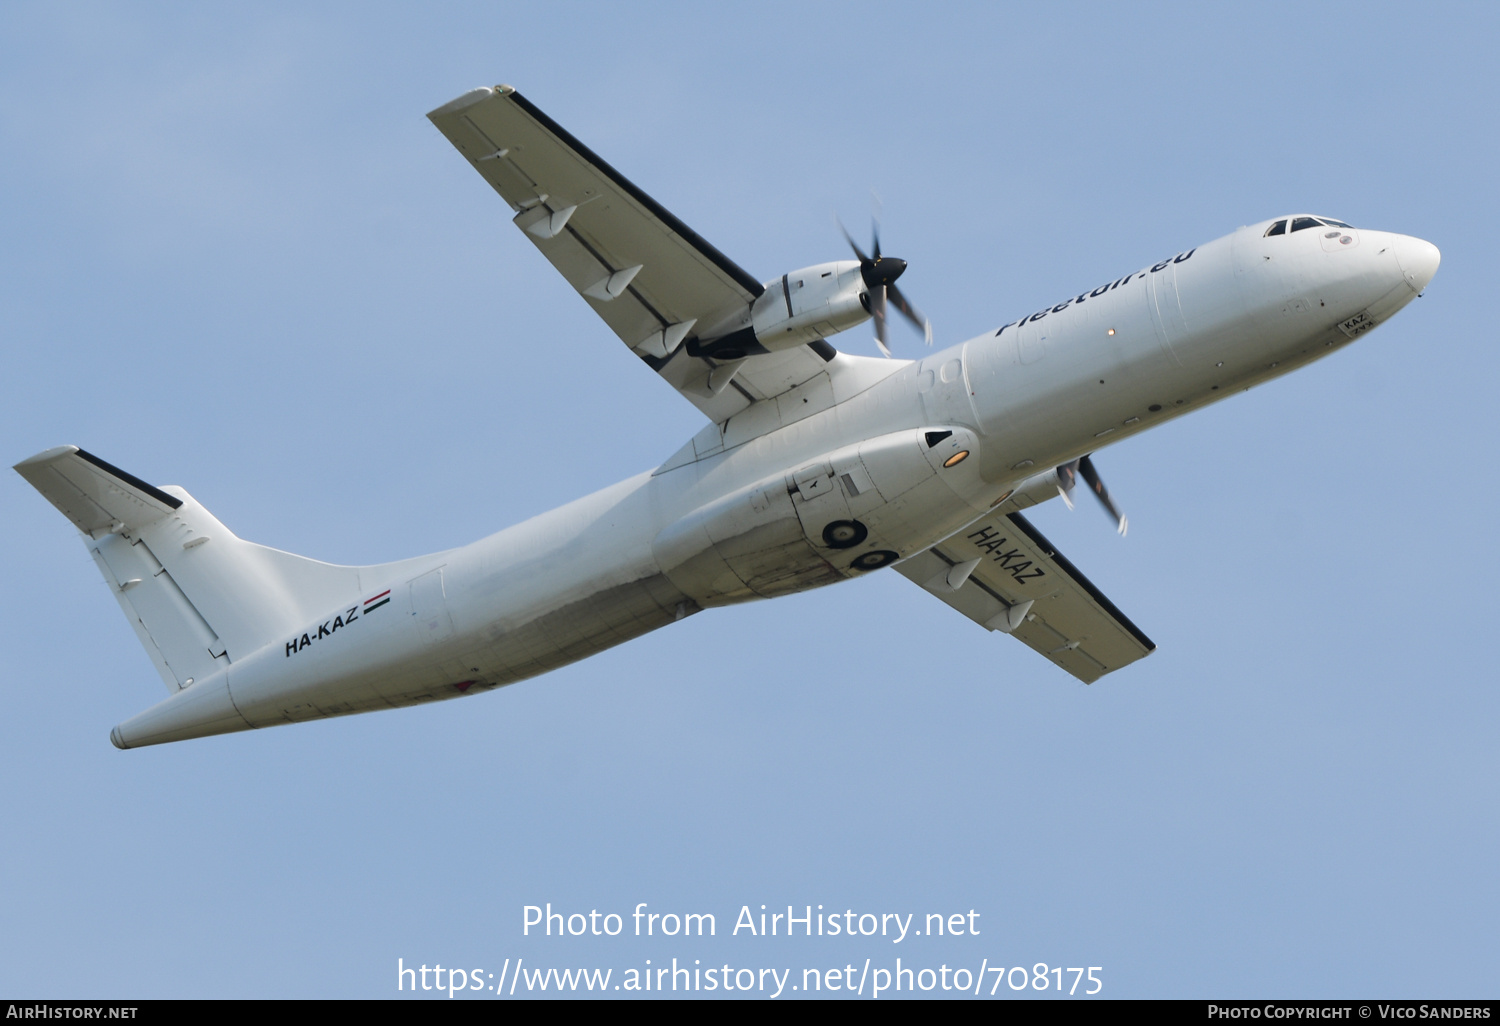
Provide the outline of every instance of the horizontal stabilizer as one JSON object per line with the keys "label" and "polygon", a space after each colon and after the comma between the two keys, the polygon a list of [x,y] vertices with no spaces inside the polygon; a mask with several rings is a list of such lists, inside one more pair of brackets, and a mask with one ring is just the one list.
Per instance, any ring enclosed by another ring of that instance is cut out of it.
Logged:
{"label": "horizontal stabilizer", "polygon": [[17,464],[13,467],[81,531],[89,535],[123,528],[134,530],[160,519],[181,506],[182,501],[81,449],[70,445],[47,450]]}

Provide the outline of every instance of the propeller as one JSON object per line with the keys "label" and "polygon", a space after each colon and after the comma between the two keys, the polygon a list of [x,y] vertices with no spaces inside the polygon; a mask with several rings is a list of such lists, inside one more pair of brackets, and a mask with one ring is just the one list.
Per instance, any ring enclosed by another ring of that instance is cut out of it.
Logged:
{"label": "propeller", "polygon": [[1090,489],[1096,496],[1108,514],[1116,521],[1118,533],[1122,536],[1126,535],[1128,527],[1128,518],[1118,508],[1110,496],[1091,460],[1091,453],[1057,468],[1059,493],[1070,510],[1073,508],[1071,493],[1076,484],[1077,477],[1081,476]]}
{"label": "propeller", "polygon": [[882,256],[879,237],[878,221],[872,220],[873,256],[867,256],[839,220],[838,226],[860,262],[860,273],[868,291],[868,308],[875,322],[877,344],[884,355],[889,358],[892,354],[887,342],[887,302],[903,315],[923,333],[927,345],[932,345],[932,332],[930,323],[897,288],[895,282],[907,268],[907,262],[898,258]]}

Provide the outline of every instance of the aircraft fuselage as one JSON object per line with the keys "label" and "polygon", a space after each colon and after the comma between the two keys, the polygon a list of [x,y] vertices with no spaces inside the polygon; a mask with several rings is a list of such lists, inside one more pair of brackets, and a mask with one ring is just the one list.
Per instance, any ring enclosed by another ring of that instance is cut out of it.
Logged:
{"label": "aircraft fuselage", "polygon": [[701,432],[663,465],[461,548],[359,572],[364,596],[255,651],[116,728],[115,744],[126,747],[471,694],[546,672],[711,607],[799,591],[854,577],[921,552],[1005,502],[1055,495],[1052,469],[1108,444],[1309,363],[1387,319],[1420,292],[1437,268],[1437,251],[1422,240],[1383,232],[1322,227],[1267,238],[1265,221],[1084,291],[916,362],[838,356],[827,374]]}

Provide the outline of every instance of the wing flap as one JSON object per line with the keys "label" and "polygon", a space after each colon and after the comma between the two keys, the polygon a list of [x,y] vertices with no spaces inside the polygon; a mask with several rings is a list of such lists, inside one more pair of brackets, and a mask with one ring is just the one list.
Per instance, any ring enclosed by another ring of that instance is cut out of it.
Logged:
{"label": "wing flap", "polygon": [[[633,349],[655,333],[676,322],[674,313],[664,314],[643,297],[638,280],[645,268],[644,257],[638,252],[622,258],[590,243],[569,222],[557,236],[540,238],[527,230],[527,237],[620,339]],[[610,281],[618,274],[634,267],[642,269],[631,277],[626,286],[610,297]],[[537,217],[535,212],[528,210],[517,216],[517,223]],[[545,215],[547,211],[543,207],[538,213]]]}
{"label": "wing flap", "polygon": [[[1086,684],[1154,652],[1155,645],[1032,525],[1018,513],[996,514],[978,521],[963,532],[896,566],[898,571],[970,619],[989,629],[1009,633]],[[955,590],[949,581],[975,559],[977,563]]]}

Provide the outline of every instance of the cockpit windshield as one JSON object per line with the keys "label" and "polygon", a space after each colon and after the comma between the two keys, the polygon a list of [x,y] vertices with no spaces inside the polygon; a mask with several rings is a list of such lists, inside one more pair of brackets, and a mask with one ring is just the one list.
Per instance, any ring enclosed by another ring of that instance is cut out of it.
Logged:
{"label": "cockpit windshield", "polygon": [[1277,220],[1264,233],[1265,237],[1288,234],[1310,228],[1325,226],[1353,230],[1353,226],[1338,220],[1303,215],[1296,217]]}

